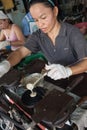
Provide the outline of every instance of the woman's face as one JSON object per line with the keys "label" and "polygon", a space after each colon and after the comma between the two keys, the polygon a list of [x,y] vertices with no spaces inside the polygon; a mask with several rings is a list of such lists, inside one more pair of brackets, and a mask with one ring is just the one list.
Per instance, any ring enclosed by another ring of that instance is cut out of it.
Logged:
{"label": "woman's face", "polygon": [[8,19],[1,20],[0,18],[0,31],[2,29],[6,29],[7,28],[9,23],[8,20]]}
{"label": "woman's face", "polygon": [[39,4],[32,5],[30,8],[30,12],[36,23],[39,29],[40,29],[45,33],[47,33],[51,32],[55,25],[57,20],[57,16],[58,10],[55,6],[53,10],[49,7],[47,7],[43,4],[41,3],[37,3]]}

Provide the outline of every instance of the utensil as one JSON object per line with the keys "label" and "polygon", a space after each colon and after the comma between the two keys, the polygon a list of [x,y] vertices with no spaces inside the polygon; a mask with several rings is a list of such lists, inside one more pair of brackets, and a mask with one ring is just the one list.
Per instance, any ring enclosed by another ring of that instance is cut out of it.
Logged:
{"label": "utensil", "polygon": [[31,91],[31,92],[30,96],[33,97],[34,97],[38,94],[37,93],[33,91],[33,90],[37,84],[38,84],[40,80],[44,78],[44,76],[46,76],[48,71],[44,69],[42,69],[41,74],[41,76],[33,83],[28,83],[26,86],[27,89]]}
{"label": "utensil", "polygon": [[28,83],[26,86],[27,89],[31,91],[31,92],[30,96],[33,97],[34,97],[38,94],[37,93],[33,91],[33,90],[39,81],[44,78],[45,75],[46,77],[47,73],[46,71],[45,73],[44,73],[32,84],[33,83]]}
{"label": "utensil", "polygon": [[40,80],[44,78],[45,75],[46,77],[47,73],[42,74],[34,83],[28,83],[26,86],[27,89],[32,90],[37,84]]}

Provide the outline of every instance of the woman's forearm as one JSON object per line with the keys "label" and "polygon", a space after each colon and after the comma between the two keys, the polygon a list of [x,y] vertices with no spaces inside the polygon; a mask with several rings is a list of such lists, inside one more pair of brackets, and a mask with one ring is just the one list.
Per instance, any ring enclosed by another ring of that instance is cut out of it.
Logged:
{"label": "woman's forearm", "polygon": [[72,75],[74,75],[82,73],[87,71],[87,59],[86,58],[82,60],[70,67],[72,71]]}
{"label": "woman's forearm", "polygon": [[20,48],[15,51],[11,53],[7,59],[9,62],[11,66],[11,67],[16,65],[17,64],[25,57],[29,54],[31,54],[31,50],[30,52],[27,48],[24,47],[22,47]]}

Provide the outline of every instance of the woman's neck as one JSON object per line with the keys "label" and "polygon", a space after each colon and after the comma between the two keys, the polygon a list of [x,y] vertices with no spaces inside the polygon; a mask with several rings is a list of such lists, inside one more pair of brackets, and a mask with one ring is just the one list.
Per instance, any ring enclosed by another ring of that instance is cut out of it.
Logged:
{"label": "woman's neck", "polygon": [[8,25],[7,29],[11,29],[12,25],[13,24],[8,24]]}
{"label": "woman's neck", "polygon": [[48,35],[52,41],[53,43],[54,44],[55,44],[55,40],[57,36],[58,36],[60,31],[61,26],[62,25],[58,22],[57,21],[54,27],[51,31],[51,32],[48,33]]}

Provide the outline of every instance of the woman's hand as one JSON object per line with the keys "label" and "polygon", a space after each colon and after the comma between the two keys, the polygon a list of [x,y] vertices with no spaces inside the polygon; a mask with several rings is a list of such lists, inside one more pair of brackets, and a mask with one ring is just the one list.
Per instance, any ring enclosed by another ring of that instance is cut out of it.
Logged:
{"label": "woman's hand", "polygon": [[68,78],[68,77],[72,75],[72,71],[69,67],[65,67],[59,64],[52,64],[50,65],[46,65],[45,68],[47,70],[49,70],[47,74],[47,76],[55,80]]}
{"label": "woman's hand", "polygon": [[10,70],[11,65],[10,64],[7,60],[5,60],[1,62],[0,65],[0,77],[1,77]]}

